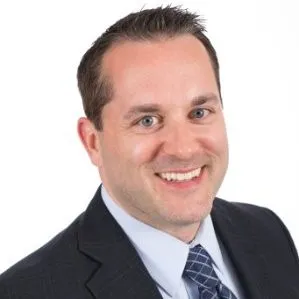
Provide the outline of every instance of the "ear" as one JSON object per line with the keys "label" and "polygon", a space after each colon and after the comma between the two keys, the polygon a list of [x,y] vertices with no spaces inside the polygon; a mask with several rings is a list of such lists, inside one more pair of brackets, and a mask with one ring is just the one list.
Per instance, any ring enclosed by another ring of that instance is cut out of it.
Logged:
{"label": "ear", "polygon": [[98,131],[90,120],[84,117],[81,117],[78,121],[77,128],[78,134],[82,143],[90,158],[92,163],[96,166],[99,167],[101,164],[102,159],[101,158],[101,150],[99,136],[99,131]]}

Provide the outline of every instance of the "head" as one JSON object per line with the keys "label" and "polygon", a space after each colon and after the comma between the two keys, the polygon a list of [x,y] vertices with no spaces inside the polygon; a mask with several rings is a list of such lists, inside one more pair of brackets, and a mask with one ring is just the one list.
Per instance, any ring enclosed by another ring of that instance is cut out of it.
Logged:
{"label": "head", "polygon": [[201,222],[210,212],[214,198],[223,180],[227,168],[228,158],[227,140],[221,100],[219,72],[219,67],[216,53],[208,38],[204,35],[205,29],[198,16],[180,8],[167,6],[131,14],[111,26],[93,45],[84,55],[78,69],[78,83],[86,115],[77,122],[79,135],[92,161],[98,168],[103,183],[113,200],[134,217],[150,225],[167,232],[185,241],[192,239]]}

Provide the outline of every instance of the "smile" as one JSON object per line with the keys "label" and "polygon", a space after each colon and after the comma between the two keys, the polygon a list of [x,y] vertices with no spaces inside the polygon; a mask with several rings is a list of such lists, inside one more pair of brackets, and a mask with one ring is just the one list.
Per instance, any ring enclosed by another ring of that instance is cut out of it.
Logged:
{"label": "smile", "polygon": [[176,181],[178,182],[189,181],[200,176],[203,166],[194,170],[187,172],[168,172],[158,173],[157,175],[164,180],[169,181]]}

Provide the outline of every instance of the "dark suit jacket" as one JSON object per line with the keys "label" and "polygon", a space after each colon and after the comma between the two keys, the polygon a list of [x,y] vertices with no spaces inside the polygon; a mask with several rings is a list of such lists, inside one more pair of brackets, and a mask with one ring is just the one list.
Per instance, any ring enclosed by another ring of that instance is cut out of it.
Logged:
{"label": "dark suit jacket", "polygon": [[[99,188],[93,199],[85,212],[78,217],[72,224],[44,246],[15,265],[0,276],[0,299],[8,299],[125,299],[129,298],[144,299],[153,299],[162,298],[156,286],[126,235],[104,205]],[[293,242],[286,228],[280,220],[269,210],[246,204],[232,203],[216,198],[211,215],[217,234],[223,243],[235,268],[247,299],[292,299],[299,298],[299,269],[298,256]]]}

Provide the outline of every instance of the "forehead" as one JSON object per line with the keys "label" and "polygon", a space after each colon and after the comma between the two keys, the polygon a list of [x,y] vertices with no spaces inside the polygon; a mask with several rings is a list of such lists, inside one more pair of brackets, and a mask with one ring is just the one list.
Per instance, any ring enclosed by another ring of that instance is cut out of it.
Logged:
{"label": "forehead", "polygon": [[137,97],[140,102],[141,92],[144,99],[163,98],[171,97],[173,100],[175,95],[188,97],[192,97],[207,93],[214,93],[218,94],[218,89],[213,68],[208,54],[202,43],[191,35],[188,34],[177,37],[164,39],[143,41],[125,41],[117,44],[107,51],[103,59],[102,66],[103,73],[109,77],[113,86],[114,94],[114,98],[118,99],[126,97],[133,99]]}

